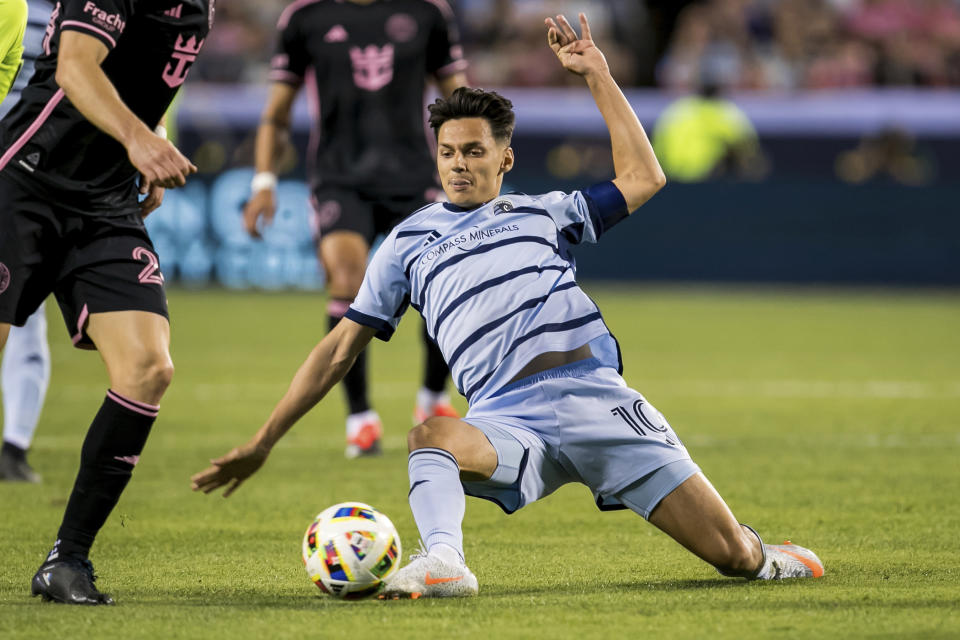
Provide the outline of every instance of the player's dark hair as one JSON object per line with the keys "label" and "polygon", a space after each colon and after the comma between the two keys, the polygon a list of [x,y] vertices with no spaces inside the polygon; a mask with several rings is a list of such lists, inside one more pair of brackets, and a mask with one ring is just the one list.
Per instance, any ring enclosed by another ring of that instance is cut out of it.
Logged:
{"label": "player's dark hair", "polygon": [[501,142],[510,142],[513,133],[515,118],[511,101],[495,92],[461,86],[455,90],[449,98],[445,99],[438,98],[434,103],[428,106],[430,114],[429,123],[437,136],[442,125],[449,120],[478,117],[486,119],[491,128],[494,138]]}

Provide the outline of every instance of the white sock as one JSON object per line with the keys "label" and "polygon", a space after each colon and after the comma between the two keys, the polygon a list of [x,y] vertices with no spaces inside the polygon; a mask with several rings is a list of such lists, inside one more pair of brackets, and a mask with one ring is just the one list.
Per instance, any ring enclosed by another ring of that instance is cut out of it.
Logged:
{"label": "white sock", "polygon": [[461,566],[465,564],[462,554],[458,550],[447,544],[443,543],[436,543],[429,550],[429,554],[438,557],[446,563]]}
{"label": "white sock", "polygon": [[417,393],[416,401],[419,408],[427,412],[431,411],[435,405],[443,403],[449,405],[449,398],[445,391],[438,392],[433,391],[422,386]]}
{"label": "white sock", "polygon": [[25,450],[30,448],[50,380],[50,354],[47,342],[47,328],[43,304],[39,309],[29,317],[24,327],[11,327],[3,354],[3,360],[0,369],[0,386],[2,390],[4,413],[3,440]]}
{"label": "white sock", "polygon": [[408,457],[408,470],[410,482],[409,503],[422,540],[429,553],[436,553],[446,560],[450,555],[448,549],[457,553],[457,563],[463,563],[462,521],[465,511],[465,496],[459,477],[459,467],[453,455],[443,449],[426,448],[413,451]]}

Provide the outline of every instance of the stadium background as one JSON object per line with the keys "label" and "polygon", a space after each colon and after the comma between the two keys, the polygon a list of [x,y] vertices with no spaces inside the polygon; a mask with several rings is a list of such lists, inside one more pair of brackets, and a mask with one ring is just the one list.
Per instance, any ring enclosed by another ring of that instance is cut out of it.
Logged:
{"label": "stadium background", "polygon": [[[239,206],[248,194],[252,136],[263,101],[274,23],[282,1],[219,0],[217,23],[189,79],[176,116],[179,142],[203,171],[148,219],[168,277],[176,376],[137,473],[92,550],[101,586],[122,604],[108,610],[45,606],[29,598],[27,585],[63,514],[86,425],[109,385],[93,354],[73,348],[53,303],[47,305],[54,373],[30,460],[45,478],[41,485],[0,486],[0,637],[193,638],[422,637],[603,639],[651,634],[664,638],[957,637],[960,633],[960,557],[957,550],[960,430],[960,321],[958,228],[958,6],[957,0],[753,0],[564,2],[457,1],[472,84],[499,88],[518,104],[516,190],[571,189],[610,176],[607,142],[588,95],[549,58],[540,24],[544,14],[585,10],[648,132],[667,107],[706,77],[745,111],[758,133],[763,162],[691,183],[673,178],[661,193],[599,246],[579,251],[580,278],[621,343],[627,381],[665,412],[698,463],[738,515],[776,543],[786,537],[818,551],[828,570],[823,580],[776,584],[727,580],[630,512],[597,513],[586,488],[572,485],[508,518],[487,501],[469,500],[464,534],[468,560],[481,581],[481,597],[465,601],[343,603],[321,596],[304,575],[299,556],[301,533],[318,510],[342,500],[365,500],[391,515],[409,555],[418,536],[407,502],[406,441],[421,359],[417,321],[405,320],[391,343],[371,347],[372,395],[385,424],[384,457],[349,462],[343,458],[344,405],[336,391],[284,438],[263,470],[229,500],[189,493],[189,476],[254,432],[323,330],[324,300],[308,240],[302,157],[290,155],[279,218],[265,242],[253,243],[239,229]],[[296,119],[296,147],[303,150],[308,121],[302,104]]]}
{"label": "stadium background", "polygon": [[[641,232],[610,237],[601,251],[589,247],[579,255],[581,275],[586,278],[711,281],[960,284],[960,161],[960,5],[954,0],[715,0],[704,2],[601,0],[574,3],[543,0],[454,0],[474,86],[498,89],[516,102],[518,121],[514,145],[520,162],[507,179],[507,188],[525,192],[579,188],[612,175],[605,128],[586,90],[552,61],[542,33],[542,16],[586,10],[614,71],[651,136],[666,107],[706,83],[741,109],[757,132],[761,159],[747,172],[723,165],[694,181],[672,181],[644,210]],[[248,194],[253,138],[266,93],[266,73],[273,42],[273,25],[285,3],[236,0],[217,6],[217,24],[192,71],[176,113],[178,144],[201,168],[201,177],[181,192],[168,192],[166,205],[147,221],[169,279],[194,287],[214,283],[235,287],[320,289],[322,282],[310,240],[303,159],[309,123],[304,99],[297,103],[292,150],[285,163],[277,221],[262,243],[249,239],[241,228],[240,212]]]}

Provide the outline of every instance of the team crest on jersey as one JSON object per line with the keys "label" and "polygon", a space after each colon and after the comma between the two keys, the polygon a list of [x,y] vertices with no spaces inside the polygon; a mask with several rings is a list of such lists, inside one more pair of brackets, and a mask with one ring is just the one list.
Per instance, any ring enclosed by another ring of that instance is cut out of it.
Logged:
{"label": "team crest on jersey", "polygon": [[189,68],[201,50],[204,39],[197,40],[196,36],[192,36],[185,41],[182,35],[178,35],[174,51],[162,74],[163,81],[171,88],[175,88],[181,85],[186,78]]}
{"label": "team crest on jersey", "polygon": [[409,42],[417,35],[418,27],[416,20],[410,15],[403,13],[399,13],[391,16],[387,21],[385,26],[385,30],[390,39],[395,42],[402,43]]}
{"label": "team crest on jersey", "polygon": [[494,203],[493,207],[493,211],[494,215],[498,215],[511,212],[514,208],[514,206],[509,200],[500,200]]}
{"label": "team crest on jersey", "polygon": [[351,47],[349,51],[351,61],[353,68],[353,78],[357,87],[371,92],[377,91],[390,83],[393,77],[394,57],[394,47],[391,43],[380,47],[370,45],[364,48],[356,47]]}

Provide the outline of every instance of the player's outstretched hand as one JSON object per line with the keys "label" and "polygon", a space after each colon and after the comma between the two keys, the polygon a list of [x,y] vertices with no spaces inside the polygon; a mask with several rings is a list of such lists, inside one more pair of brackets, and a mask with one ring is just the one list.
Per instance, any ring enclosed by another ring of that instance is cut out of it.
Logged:
{"label": "player's outstretched hand", "polygon": [[557,56],[564,68],[583,77],[598,72],[605,72],[609,70],[605,57],[593,41],[587,19],[584,13],[578,13],[582,36],[578,37],[572,26],[563,15],[558,15],[555,22],[553,18],[546,18],[545,23],[548,28],[547,37],[549,45]]}
{"label": "player's outstretched hand", "polygon": [[240,447],[235,448],[224,456],[211,460],[211,466],[205,470],[196,474],[191,477],[191,487],[193,491],[201,491],[205,493],[210,493],[224,486],[229,485],[223,495],[228,497],[249,477],[263,465],[268,455],[268,451],[260,448],[251,442]]}
{"label": "player's outstretched hand", "polygon": [[262,189],[252,194],[244,209],[244,224],[245,228],[250,235],[255,238],[261,238],[258,222],[263,218],[263,224],[267,225],[272,222],[276,208],[276,201],[274,189]]}
{"label": "player's outstretched hand", "polygon": [[165,188],[176,188],[184,185],[188,176],[197,172],[197,167],[190,162],[171,142],[145,129],[143,133],[137,135],[135,140],[127,148],[129,158],[132,164],[139,170],[147,185],[154,185]]}

